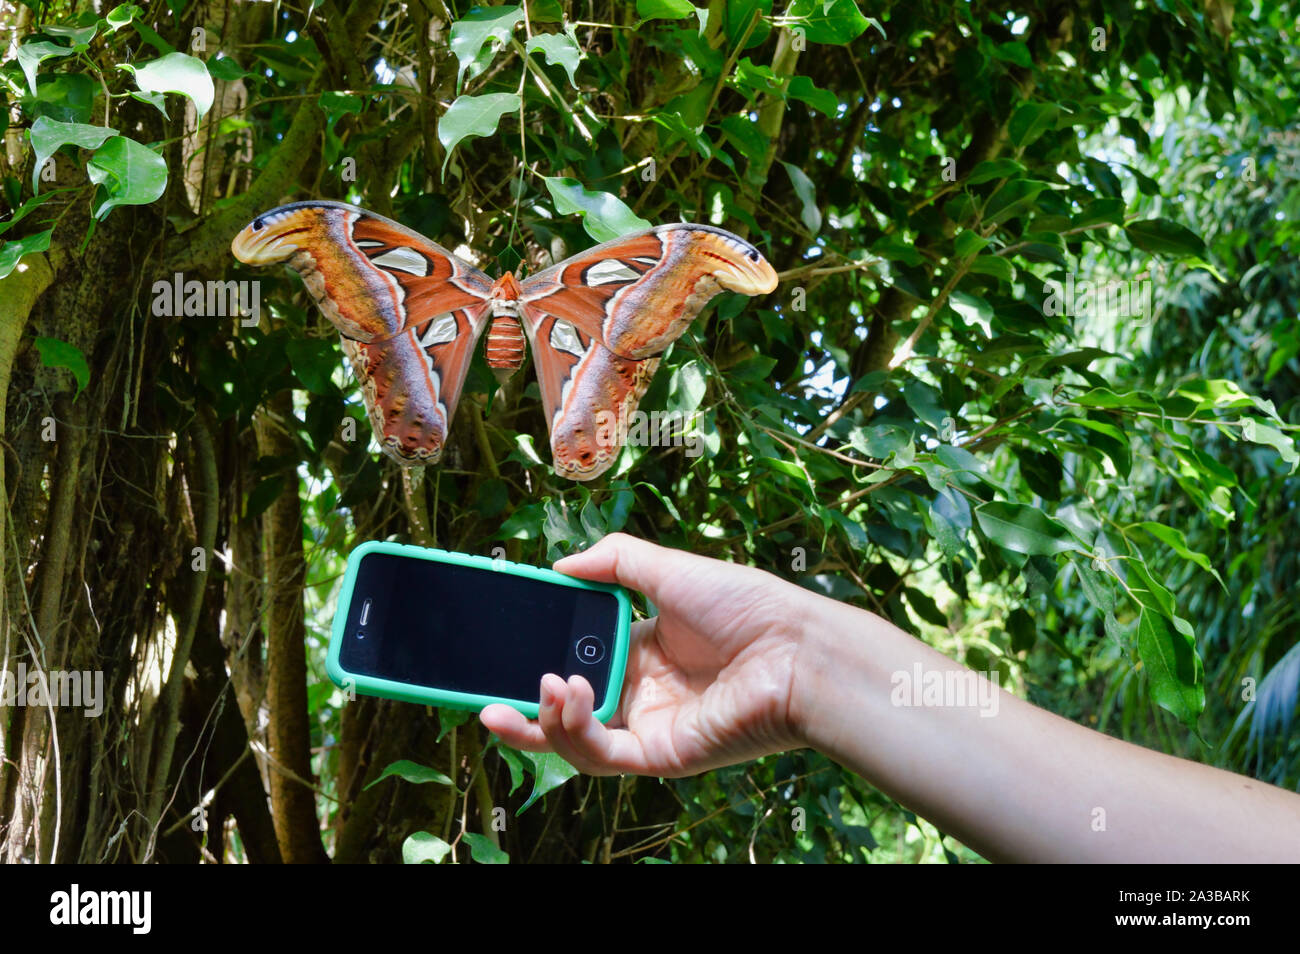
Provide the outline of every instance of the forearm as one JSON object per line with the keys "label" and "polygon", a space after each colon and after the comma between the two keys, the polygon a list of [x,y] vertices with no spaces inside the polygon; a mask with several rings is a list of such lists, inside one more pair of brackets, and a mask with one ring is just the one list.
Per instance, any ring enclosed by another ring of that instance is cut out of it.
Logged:
{"label": "forearm", "polygon": [[[1147,750],[1081,727],[986,684],[977,698],[926,699],[923,686],[966,669],[878,617],[832,601],[817,601],[806,615],[791,706],[792,716],[808,744],[853,769],[877,787],[991,859],[1032,861],[1300,861],[1300,795],[1241,776]],[[918,664],[923,683],[919,693],[912,690]]]}

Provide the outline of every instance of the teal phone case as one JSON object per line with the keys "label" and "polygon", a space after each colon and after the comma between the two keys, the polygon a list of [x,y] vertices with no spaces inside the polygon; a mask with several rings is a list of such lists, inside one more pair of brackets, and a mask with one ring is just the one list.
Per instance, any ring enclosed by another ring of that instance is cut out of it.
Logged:
{"label": "teal phone case", "polygon": [[328,677],[341,688],[364,694],[435,706],[478,711],[490,704],[501,703],[510,706],[531,719],[538,718],[538,702],[457,692],[348,672],[340,665],[340,653],[353,592],[362,558],[371,553],[381,553],[481,569],[570,587],[611,593],[618,601],[618,619],[605,698],[596,700],[595,718],[603,723],[612,717],[618,706],[625,672],[630,640],[631,605],[627,592],[621,586],[590,582],[570,577],[552,570],[493,558],[381,541],[368,541],[351,550],[332,628],[326,666]]}

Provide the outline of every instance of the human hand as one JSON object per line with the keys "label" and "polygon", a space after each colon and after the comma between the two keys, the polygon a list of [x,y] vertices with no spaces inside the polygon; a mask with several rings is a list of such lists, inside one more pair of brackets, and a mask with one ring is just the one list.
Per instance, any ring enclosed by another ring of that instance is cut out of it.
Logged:
{"label": "human hand", "polygon": [[[481,721],[507,744],[528,751],[554,751],[585,774],[688,775],[809,744],[987,857],[1017,861],[1294,861],[1293,833],[1300,832],[1300,797],[1293,792],[1135,746],[1063,719],[999,689],[997,719],[972,705],[900,705],[892,695],[897,673],[968,674],[968,670],[876,615],[814,594],[761,571],[661,547],[616,533],[589,550],[555,563],[556,569],[585,579],[622,584],[645,593],[659,609],[659,617],[635,624],[620,707],[607,727],[593,719],[594,693],[584,678],[543,677],[539,718],[535,724],[504,704],[485,707]],[[1086,823],[1095,805],[1120,805],[1108,835]]]}
{"label": "human hand", "polygon": [[554,751],[579,770],[592,775],[627,773],[673,777],[688,775],[804,745],[790,715],[795,666],[813,594],[762,571],[658,546],[623,534],[611,534],[589,550],[557,561],[556,570],[584,579],[621,584],[644,593],[660,611],[658,617],[634,624],[621,703],[607,727],[593,718],[594,692],[585,678],[574,675],[567,682],[553,673],[542,678],[539,720],[533,723],[511,707],[497,704],[484,708],[480,720],[507,744],[527,751]]}

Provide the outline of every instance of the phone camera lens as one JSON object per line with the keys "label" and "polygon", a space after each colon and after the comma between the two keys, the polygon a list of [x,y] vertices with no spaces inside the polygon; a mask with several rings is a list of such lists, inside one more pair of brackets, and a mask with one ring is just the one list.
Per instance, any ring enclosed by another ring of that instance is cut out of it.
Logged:
{"label": "phone camera lens", "polygon": [[363,640],[367,637],[364,631],[358,631],[356,634],[356,638],[359,640]]}

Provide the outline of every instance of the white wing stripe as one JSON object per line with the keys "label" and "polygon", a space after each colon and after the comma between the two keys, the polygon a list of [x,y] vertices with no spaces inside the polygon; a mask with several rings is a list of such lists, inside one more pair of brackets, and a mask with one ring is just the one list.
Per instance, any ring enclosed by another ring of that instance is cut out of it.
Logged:
{"label": "white wing stripe", "polygon": [[400,270],[416,276],[423,277],[427,275],[429,270],[428,260],[421,254],[413,249],[404,246],[400,246],[372,259],[372,263],[381,267]]}
{"label": "white wing stripe", "polygon": [[617,259],[613,259],[599,262],[587,269],[583,279],[588,286],[597,286],[608,283],[634,281],[640,278],[640,274]]}
{"label": "white wing stripe", "polygon": [[549,342],[552,348],[565,352],[579,358],[583,357],[586,352],[572,324],[562,319],[556,319],[553,324],[549,337]]}
{"label": "white wing stripe", "polygon": [[418,339],[421,347],[426,349],[434,345],[452,341],[456,337],[457,329],[457,324],[453,315],[448,312],[440,315],[431,320],[428,327],[423,336]]}

